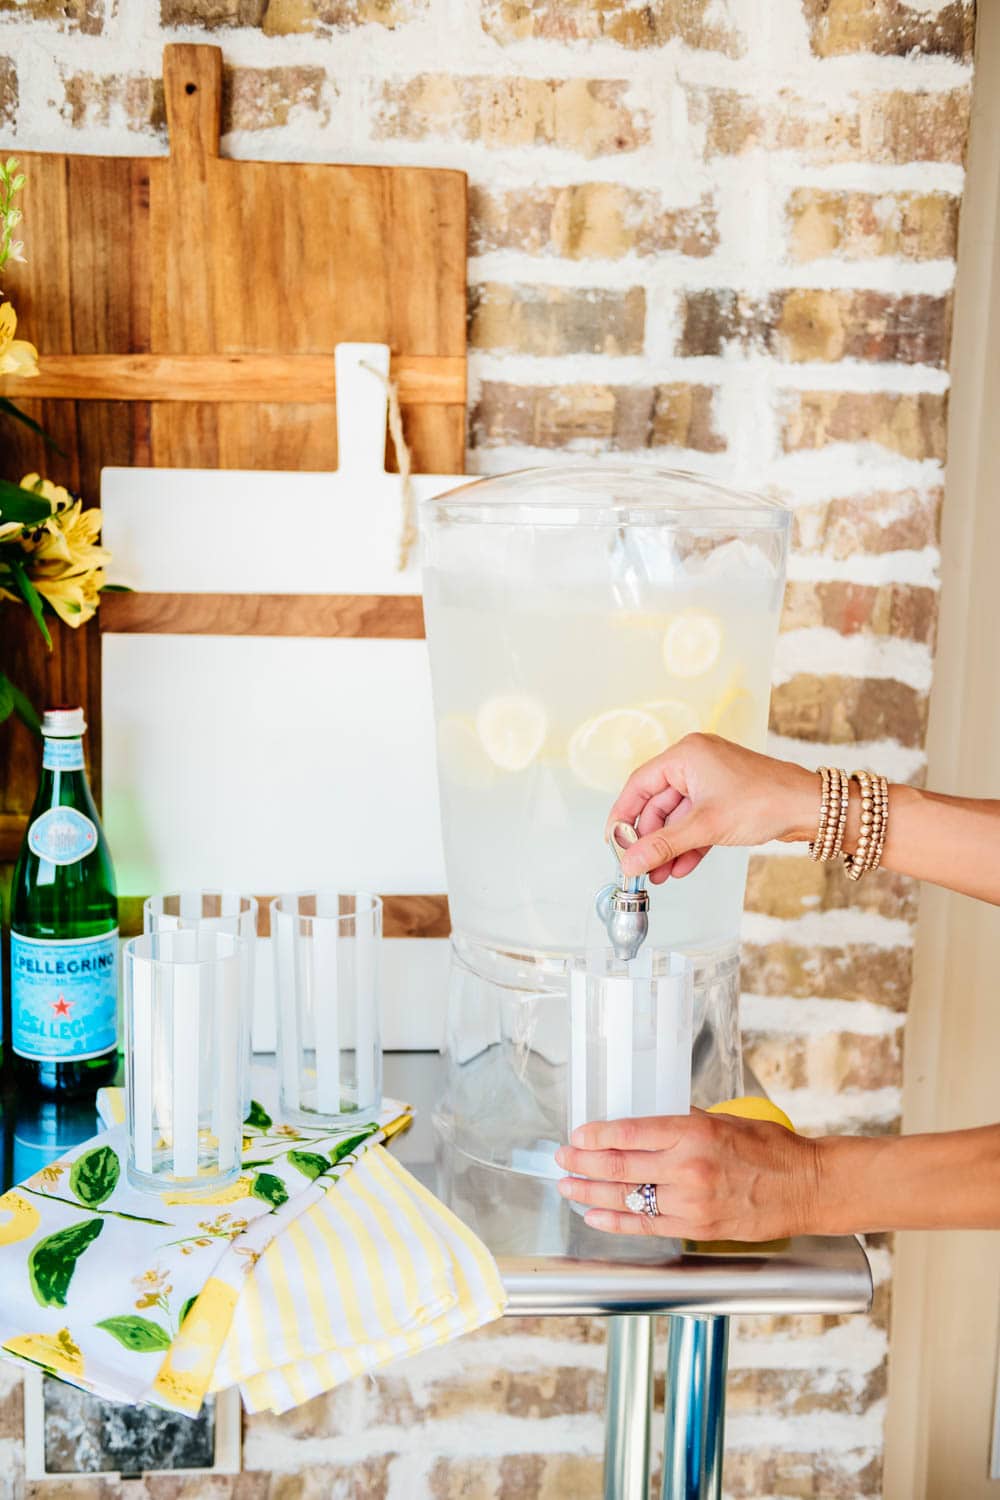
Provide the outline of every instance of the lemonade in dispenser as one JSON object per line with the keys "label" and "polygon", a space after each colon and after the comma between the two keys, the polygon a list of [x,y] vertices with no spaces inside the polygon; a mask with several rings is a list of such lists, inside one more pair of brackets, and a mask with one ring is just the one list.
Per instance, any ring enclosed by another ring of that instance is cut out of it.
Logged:
{"label": "lemonade in dispenser", "polygon": [[[477,481],[424,505],[424,598],[436,714],[443,831],[453,932],[453,957],[447,1033],[448,1089],[437,1123],[454,1148],[481,1162],[549,1176],[553,1149],[564,1138],[572,1062],[570,978],[588,949],[611,942],[594,916],[594,897],[611,876],[603,833],[610,805],[631,770],[688,733],[703,730],[761,749],[766,733],[772,661],[783,592],[789,514],[781,505],[685,474],[642,468],[569,467],[534,470]],[[748,856],[744,849],[715,849],[692,875],[657,888],[647,906],[649,953],[681,955],[693,975],[692,1102],[707,1105],[742,1092],[738,1006],[738,939]]]}

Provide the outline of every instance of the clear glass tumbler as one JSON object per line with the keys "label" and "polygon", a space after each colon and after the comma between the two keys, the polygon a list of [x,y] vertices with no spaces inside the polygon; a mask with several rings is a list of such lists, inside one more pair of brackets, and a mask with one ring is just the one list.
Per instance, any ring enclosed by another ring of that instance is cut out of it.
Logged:
{"label": "clear glass tumbler", "polygon": [[381,1104],[381,1067],[379,969],[382,928],[382,901],[369,893],[314,892],[277,897],[271,904],[271,930],[275,967],[278,1050],[282,1113],[298,1123],[319,1125],[375,1115]]}
{"label": "clear glass tumbler", "polygon": [[578,961],[571,975],[568,1131],[588,1121],[689,1113],[691,1102],[693,1031],[692,967],[685,957],[675,952],[647,949],[630,963],[621,962],[608,949],[589,953]]}
{"label": "clear glass tumbler", "polygon": [[143,905],[143,929],[145,933],[175,930],[201,930],[226,932],[241,939],[241,993],[244,1010],[244,1038],[246,1051],[242,1102],[243,1120],[247,1116],[251,1102],[252,1033],[254,1000],[258,903],[254,897],[230,891],[210,889],[194,889],[147,897]]}
{"label": "clear glass tumbler", "polygon": [[231,934],[198,928],[146,933],[123,946],[128,1176],[133,1185],[160,1192],[168,1185],[197,1190],[214,1190],[237,1176],[241,1160],[245,1009],[241,994],[243,967],[241,939]]}

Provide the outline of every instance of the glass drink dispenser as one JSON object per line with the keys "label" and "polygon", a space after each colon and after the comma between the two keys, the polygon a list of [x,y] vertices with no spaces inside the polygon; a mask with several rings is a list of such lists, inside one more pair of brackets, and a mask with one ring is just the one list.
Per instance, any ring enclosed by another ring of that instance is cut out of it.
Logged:
{"label": "glass drink dispenser", "polygon": [[[783,593],[789,513],[775,502],[727,489],[688,474],[643,468],[567,467],[533,470],[474,482],[426,504],[423,515],[424,596],[436,715],[443,829],[453,932],[453,956],[447,1031],[448,1085],[436,1122],[452,1148],[481,1163],[544,1176],[560,1175],[551,1158],[580,1102],[573,1103],[573,971],[611,957],[605,925],[595,914],[595,896],[614,874],[603,832],[612,801],[631,770],[686,734],[700,729],[761,749],[766,735],[772,662]],[[743,849],[716,849],[692,875],[650,890],[647,964],[684,962],[691,972],[691,1102],[704,1106],[741,1093],[738,938],[748,857]]]}

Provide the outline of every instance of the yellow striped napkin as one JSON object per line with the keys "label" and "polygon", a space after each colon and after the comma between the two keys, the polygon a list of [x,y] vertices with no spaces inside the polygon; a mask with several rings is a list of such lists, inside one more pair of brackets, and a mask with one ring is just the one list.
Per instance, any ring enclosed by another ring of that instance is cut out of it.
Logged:
{"label": "yellow striped napkin", "polygon": [[[312,1205],[282,1226],[251,1266],[229,1277],[223,1265],[217,1266],[173,1342],[161,1371],[161,1380],[219,1391],[238,1384],[247,1410],[284,1412],[348,1379],[467,1333],[503,1315],[507,1297],[493,1257],[475,1235],[381,1146],[372,1146]],[[122,1090],[101,1090],[98,1108],[106,1124],[116,1124],[125,1114]],[[406,1115],[385,1130],[386,1135],[409,1122]]]}

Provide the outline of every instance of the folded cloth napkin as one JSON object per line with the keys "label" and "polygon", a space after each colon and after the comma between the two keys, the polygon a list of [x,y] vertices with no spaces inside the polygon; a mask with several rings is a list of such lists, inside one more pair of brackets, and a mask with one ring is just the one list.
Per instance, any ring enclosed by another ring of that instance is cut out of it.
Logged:
{"label": "folded cloth napkin", "polygon": [[[119,1401],[152,1403],[194,1415],[208,1392],[239,1382],[249,1409],[285,1410],[357,1373],[476,1327],[502,1314],[505,1295],[492,1257],[466,1228],[377,1145],[410,1117],[405,1107],[388,1102],[375,1126],[308,1131],[282,1123],[256,1103],[244,1128],[243,1169],[237,1181],[207,1197],[179,1191],[150,1194],[130,1187],[121,1168],[127,1147],[124,1125],[117,1122],[0,1198],[0,1343],[4,1356],[34,1363],[78,1386]],[[121,1091],[106,1090],[98,1101],[105,1120],[121,1119]]]}

